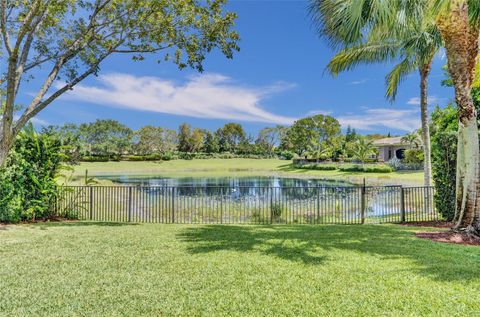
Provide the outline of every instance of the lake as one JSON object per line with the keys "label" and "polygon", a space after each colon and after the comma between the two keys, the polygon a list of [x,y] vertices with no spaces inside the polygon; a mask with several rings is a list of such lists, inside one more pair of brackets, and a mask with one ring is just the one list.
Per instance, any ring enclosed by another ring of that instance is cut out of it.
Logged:
{"label": "lake", "polygon": [[272,187],[326,187],[335,187],[354,186],[352,183],[335,180],[317,179],[290,178],[274,177],[224,177],[218,178],[190,177],[172,178],[157,176],[117,176],[96,176],[96,178],[110,180],[114,183],[124,185],[155,186],[184,187]]}

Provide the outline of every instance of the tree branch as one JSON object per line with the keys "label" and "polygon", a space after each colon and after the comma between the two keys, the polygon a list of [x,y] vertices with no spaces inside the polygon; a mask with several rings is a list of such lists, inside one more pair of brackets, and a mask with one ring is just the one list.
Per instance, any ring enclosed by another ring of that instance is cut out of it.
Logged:
{"label": "tree branch", "polygon": [[11,48],[9,35],[7,30],[7,26],[6,5],[6,1],[1,1],[0,8],[0,30],[2,34],[4,44],[5,48],[9,55],[13,54],[12,53],[12,48]]}
{"label": "tree branch", "polygon": [[18,134],[19,132],[27,122],[52,102],[68,90],[72,89],[76,85],[87,77],[92,74],[96,71],[99,64],[107,57],[112,53],[109,51],[100,58],[84,73],[62,87],[45,100],[42,102],[37,103],[34,107],[29,107],[22,115],[17,121],[13,130],[14,135]]}

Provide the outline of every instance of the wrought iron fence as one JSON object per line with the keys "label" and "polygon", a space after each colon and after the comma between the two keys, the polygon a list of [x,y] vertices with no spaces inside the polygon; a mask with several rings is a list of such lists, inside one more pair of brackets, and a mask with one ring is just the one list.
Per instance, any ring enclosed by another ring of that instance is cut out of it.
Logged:
{"label": "wrought iron fence", "polygon": [[159,186],[71,186],[63,187],[56,204],[57,214],[73,216],[83,220],[126,222],[230,224],[351,224],[376,223],[392,223],[408,221],[431,221],[439,218],[433,203],[434,187],[373,186],[351,187],[258,187],[236,186],[232,187],[206,186],[179,186],[175,187]]}

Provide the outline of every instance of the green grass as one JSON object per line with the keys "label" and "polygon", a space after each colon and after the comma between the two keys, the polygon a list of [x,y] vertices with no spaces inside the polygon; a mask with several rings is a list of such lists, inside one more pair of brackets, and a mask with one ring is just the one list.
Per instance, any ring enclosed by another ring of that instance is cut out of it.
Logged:
{"label": "green grass", "polygon": [[338,226],[199,226],[98,223],[80,222],[11,226],[0,228],[0,315],[5,316],[246,316],[476,316],[480,310],[480,248],[436,243],[415,238],[414,230],[431,230],[390,225]]}
{"label": "green grass", "polygon": [[231,177],[264,176],[298,177],[311,178],[320,178],[342,180],[357,183],[361,183],[365,177],[367,183],[373,185],[395,184],[412,185],[420,185],[423,181],[423,173],[410,171],[387,173],[371,173],[332,171],[309,170],[296,168],[292,166],[290,161],[279,160],[275,159],[208,159],[202,160],[178,160],[159,162],[108,162],[82,163],[76,166],[74,174],[77,180],[85,174],[85,170],[88,170],[90,176],[109,175],[133,175],[137,176],[148,175],[160,175],[166,177]]}

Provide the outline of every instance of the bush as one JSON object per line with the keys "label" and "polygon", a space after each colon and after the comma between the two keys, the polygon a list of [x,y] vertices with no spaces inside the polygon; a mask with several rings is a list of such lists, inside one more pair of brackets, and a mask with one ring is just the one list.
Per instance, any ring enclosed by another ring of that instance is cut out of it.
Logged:
{"label": "bush", "polygon": [[366,165],[359,165],[355,164],[357,165],[340,165],[338,169],[341,171],[348,172],[356,172],[375,173],[390,173],[394,171],[394,169],[390,166],[384,164]]}
{"label": "bush", "polygon": [[191,160],[195,158],[195,153],[180,152],[178,155],[179,158],[185,160]]}
{"label": "bush", "polygon": [[422,150],[418,149],[409,149],[405,150],[405,157],[403,160],[404,163],[415,164],[419,164],[423,163],[424,159],[424,153]]}
{"label": "bush", "polygon": [[86,162],[108,162],[110,160],[108,156],[83,156],[81,159],[81,161]]}
{"label": "bush", "polygon": [[451,221],[454,219],[456,206],[456,162],[457,140],[457,133],[453,131],[448,132],[437,132],[432,139],[432,163],[433,177],[436,189],[434,197],[436,208],[446,221]]}
{"label": "bush", "polygon": [[59,188],[55,179],[62,166],[61,163],[65,156],[61,154],[61,144],[60,140],[50,135],[36,133],[31,125],[20,133],[16,140],[13,148],[10,152],[4,165],[0,170],[0,222],[11,222],[28,221],[40,218],[48,218],[55,215],[55,203]]}
{"label": "bush", "polygon": [[173,153],[169,152],[162,154],[160,158],[161,158],[161,160],[165,161],[169,161],[173,159],[174,159],[174,157]]}
{"label": "bush", "polygon": [[332,170],[336,170],[338,169],[337,165],[331,164],[313,164],[310,163],[306,164],[295,164],[294,166],[297,168],[303,169],[318,170],[322,170],[327,171]]}
{"label": "bush", "polygon": [[284,159],[287,160],[292,160],[295,156],[295,154],[293,152],[289,151],[282,151],[281,153],[280,151],[279,157]]}

